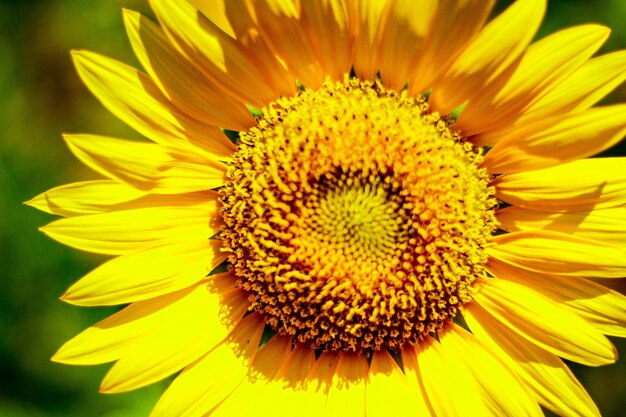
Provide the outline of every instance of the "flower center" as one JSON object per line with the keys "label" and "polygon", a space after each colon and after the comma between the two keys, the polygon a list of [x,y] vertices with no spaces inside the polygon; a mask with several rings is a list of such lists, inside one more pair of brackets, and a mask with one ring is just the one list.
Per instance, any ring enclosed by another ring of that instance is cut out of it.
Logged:
{"label": "flower center", "polygon": [[429,112],[423,97],[411,98],[384,88],[379,84],[345,78],[344,83],[328,84],[316,91],[304,90],[295,97],[278,100],[265,111],[256,128],[241,134],[239,148],[230,167],[226,186],[221,190],[225,225],[223,240],[240,287],[248,292],[252,310],[259,311],[274,330],[320,350],[396,350],[406,343],[415,343],[426,334],[434,334],[459,313],[459,307],[469,300],[468,286],[479,276],[484,276],[485,247],[495,226],[493,190],[488,185],[488,175],[479,166],[481,158],[471,145],[449,129],[447,122]]}

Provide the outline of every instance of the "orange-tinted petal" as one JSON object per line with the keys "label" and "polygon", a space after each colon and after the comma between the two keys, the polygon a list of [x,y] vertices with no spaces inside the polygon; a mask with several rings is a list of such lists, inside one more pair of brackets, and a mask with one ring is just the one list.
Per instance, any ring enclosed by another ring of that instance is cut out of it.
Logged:
{"label": "orange-tinted petal", "polygon": [[378,47],[377,58],[381,79],[386,86],[399,91],[407,84],[414,69],[414,63],[425,47],[427,37],[439,2],[431,0],[397,0],[390,2],[386,25],[384,32],[380,37],[380,43]]}
{"label": "orange-tinted petal", "polygon": [[255,107],[262,108],[278,98],[280,93],[275,86],[267,82],[273,78],[266,75],[266,67],[263,62],[257,61],[255,51],[247,47],[222,31],[202,14],[185,1],[169,0],[151,0],[151,5],[170,41],[176,45],[182,53],[227,94]]}
{"label": "orange-tinted petal", "polygon": [[357,76],[362,79],[374,79],[379,65],[379,59],[378,54],[381,37],[386,27],[391,4],[391,0],[376,0],[374,1],[358,1],[357,17],[358,35],[356,39],[355,52],[353,67]]}
{"label": "orange-tinted petal", "polygon": [[186,114],[208,124],[233,130],[246,130],[255,124],[255,120],[244,104],[227,96],[212,82],[196,68],[170,44],[160,28],[149,19],[136,12],[124,10],[124,19],[131,44],[140,62],[162,91],[174,105]]}
{"label": "orange-tinted petal", "polygon": [[236,148],[217,127],[206,125],[188,116],[172,105],[148,76],[126,65],[112,59],[88,51],[73,51],[72,55],[79,75],[87,87],[102,103],[108,109],[120,119],[146,137],[160,144],[194,150],[215,157],[229,157]]}
{"label": "orange-tinted petal", "polygon": [[434,80],[438,79],[440,75],[444,73],[483,26],[496,0],[439,0],[435,16],[432,19],[426,41],[414,62],[408,90],[410,94],[422,94],[431,87]]}
{"label": "orange-tinted petal", "polygon": [[343,81],[344,75],[349,73],[353,62],[356,31],[355,23],[356,15],[356,6],[352,0],[320,0],[316,1],[306,1],[300,2],[301,12],[301,22],[319,66],[325,76],[329,76],[333,80]]}

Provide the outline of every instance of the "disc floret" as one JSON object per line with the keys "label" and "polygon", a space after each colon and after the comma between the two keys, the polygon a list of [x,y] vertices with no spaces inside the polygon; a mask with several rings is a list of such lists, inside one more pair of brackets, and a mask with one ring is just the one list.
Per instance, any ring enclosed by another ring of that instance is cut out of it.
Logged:
{"label": "disc floret", "polygon": [[471,144],[452,132],[447,121],[430,112],[423,97],[412,98],[384,88],[381,84],[347,79],[342,83],[328,83],[317,91],[304,90],[295,97],[278,100],[264,112],[257,127],[241,134],[239,147],[228,172],[228,183],[222,190],[225,246],[239,286],[248,292],[252,309],[261,313],[274,330],[321,350],[396,350],[406,343],[415,343],[427,334],[433,334],[458,313],[461,306],[469,300],[468,286],[479,276],[484,276],[485,247],[495,226],[493,209],[496,204],[487,173],[480,167],[481,157]]}

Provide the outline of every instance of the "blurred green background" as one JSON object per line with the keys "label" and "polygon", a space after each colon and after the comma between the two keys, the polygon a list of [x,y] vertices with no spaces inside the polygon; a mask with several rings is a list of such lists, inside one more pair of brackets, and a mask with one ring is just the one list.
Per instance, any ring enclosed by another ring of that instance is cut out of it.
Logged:
{"label": "blurred green background", "polygon": [[[120,8],[125,7],[151,14],[145,0],[0,0],[0,204],[0,417],[73,416],[146,416],[167,382],[126,394],[116,395],[98,395],[99,383],[109,366],[89,367],[65,366],[51,363],[49,358],[64,341],[116,310],[105,308],[90,309],[74,307],[60,302],[58,298],[70,284],[103,260],[103,258],[69,249],[53,242],[36,230],[53,219],[49,216],[21,204],[51,187],[74,181],[92,179],[97,177],[73,159],[61,140],[60,132],[90,132],[132,138],[138,136],[102,108],[81,84],[72,67],[69,54],[69,49],[91,49],[138,66],[124,34]],[[596,22],[613,27],[613,33],[603,52],[626,48],[626,0],[552,0],[540,36],[577,23]],[[601,368],[573,367],[576,373],[598,404],[605,417],[622,417],[626,415],[626,359],[615,365]],[[620,87],[606,102],[626,101],[626,87]],[[626,155],[626,146],[622,145],[608,152],[613,155]],[[626,342],[615,340],[622,356],[626,356]],[[499,1],[498,7],[505,7],[511,1]]]}

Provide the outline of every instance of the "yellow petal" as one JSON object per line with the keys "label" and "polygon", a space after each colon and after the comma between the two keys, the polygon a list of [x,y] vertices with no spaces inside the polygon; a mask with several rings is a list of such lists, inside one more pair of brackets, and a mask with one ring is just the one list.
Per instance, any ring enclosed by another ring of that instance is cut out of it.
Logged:
{"label": "yellow petal", "polygon": [[493,237],[493,242],[497,245],[487,248],[488,254],[492,257],[521,268],[539,272],[567,275],[578,275],[607,278],[620,278],[626,276],[626,250],[617,246],[593,240],[575,237],[562,233],[538,230],[532,231],[516,232]]}
{"label": "yellow petal", "polygon": [[516,268],[510,265],[494,260],[490,260],[489,269],[495,274],[506,279],[531,288],[549,298],[568,310],[580,316],[592,324],[603,333],[608,335],[626,337],[626,296],[618,293],[594,282],[580,277],[538,273]]}
{"label": "yellow petal", "polygon": [[375,0],[371,1],[359,1],[356,15],[358,30],[355,47],[355,54],[353,66],[357,76],[362,79],[374,79],[380,63],[378,52],[382,34],[385,32],[389,14],[389,10],[392,3],[390,0]]}
{"label": "yellow petal", "polygon": [[617,353],[614,347],[607,338],[590,324],[575,314],[561,308],[557,303],[526,287],[498,277],[494,279],[480,279],[480,287],[473,296],[476,302],[502,323],[529,341],[546,350],[567,359],[590,366],[599,366],[613,363],[617,358]]}
{"label": "yellow petal", "polygon": [[433,80],[437,79],[440,74],[444,73],[483,26],[496,0],[440,0],[428,3],[439,3],[436,12],[432,19],[426,41],[413,65],[413,70],[409,82],[409,95],[422,94],[432,86]]}
{"label": "yellow petal", "polygon": [[378,53],[379,70],[382,81],[386,86],[399,91],[406,85],[414,68],[414,62],[425,47],[427,36],[437,9],[437,2],[430,0],[397,0],[390,3],[387,26],[381,37]]}
{"label": "yellow petal", "polygon": [[417,357],[420,372],[425,390],[428,396],[429,402],[436,416],[463,417],[486,416],[491,415],[481,397],[481,393],[475,381],[475,376],[470,373],[459,357],[459,352],[446,346],[432,338],[427,336],[422,344],[416,348],[418,352]]}
{"label": "yellow petal", "polygon": [[537,119],[573,111],[581,111],[590,107],[607,95],[626,79],[626,51],[619,51],[594,58],[588,61],[569,77],[554,88],[547,92],[528,108],[518,122],[520,124]]}
{"label": "yellow petal", "polygon": [[530,231],[540,229],[569,234],[583,238],[590,239],[623,247],[626,243],[626,207],[618,207],[586,211],[556,213],[552,212],[530,210],[514,206],[497,210],[496,215],[501,228],[509,232],[524,231]]}
{"label": "yellow petal", "polygon": [[534,210],[558,212],[563,211],[581,211],[619,206],[626,204],[626,158],[598,158],[580,160],[540,170],[504,175],[495,180],[496,190],[496,196],[500,199],[511,204]]}
{"label": "yellow petal", "polygon": [[524,129],[527,125],[553,116],[563,115],[569,112],[580,112],[587,109],[599,101],[612,91],[626,79],[626,51],[618,51],[588,60],[571,75],[539,95],[537,99],[519,114],[519,119],[514,122],[512,126],[502,126],[501,128],[482,133],[479,143],[494,144],[506,136],[520,129]]}
{"label": "yellow petal", "polygon": [[[273,382],[268,385],[268,398],[281,398],[280,402],[272,404],[272,415],[291,417],[296,409],[299,417],[318,417],[323,415],[326,402],[326,393],[321,390],[317,391],[318,381],[308,379],[309,373],[316,365],[314,350],[298,342],[282,365]],[[332,362],[330,364],[333,370]]]}
{"label": "yellow petal", "polygon": [[166,390],[151,413],[151,417],[169,417],[173,416],[186,417],[199,417],[205,415],[233,392],[245,377],[256,354],[265,324],[263,320],[256,312],[243,318],[224,343],[219,345],[202,358],[186,367],[183,371]]}
{"label": "yellow petal", "polygon": [[430,403],[426,393],[422,376],[419,367],[417,358],[418,354],[417,352],[418,346],[410,345],[405,345],[400,352],[402,361],[403,372],[405,376],[405,382],[409,387],[412,397],[421,404],[418,405],[416,415],[422,415],[427,417],[436,416]]}
{"label": "yellow petal", "polygon": [[189,2],[220,29],[232,37],[236,36],[226,14],[226,3],[229,0],[189,0]]}
{"label": "yellow petal", "polygon": [[195,155],[180,152],[155,144],[124,140],[92,135],[65,135],[64,139],[75,156],[92,169],[108,177],[125,183],[143,191],[167,194],[178,194],[196,191],[203,191],[223,185],[226,165],[217,161],[202,159]]}
{"label": "yellow petal", "polygon": [[259,67],[259,71],[263,71],[262,79],[270,85],[274,86],[275,90],[279,92],[279,96],[293,96],[297,91],[297,85],[295,76],[286,67],[283,61],[277,57],[271,48],[268,40],[261,36],[255,20],[253,9],[250,5],[248,0],[229,0],[224,3],[225,14],[238,42],[246,48],[246,54],[254,59]]}
{"label": "yellow petal", "polygon": [[236,148],[225,136],[220,129],[202,123],[189,117],[174,107],[161,92],[150,77],[122,63],[91,52],[83,51],[73,51],[72,56],[79,75],[85,84],[106,108],[127,124],[149,139],[164,145],[188,148],[192,145],[194,150],[205,152],[208,156],[228,158]]}
{"label": "yellow petal", "polygon": [[[324,351],[315,361],[313,365],[310,369],[306,377],[305,383],[302,388],[303,392],[302,396],[305,401],[311,404],[316,405],[316,409],[320,415],[327,415],[325,411],[329,393],[333,385],[333,381],[338,363],[340,354],[333,351]],[[292,367],[290,375],[299,376]],[[288,380],[294,381],[297,379],[293,378]]]}
{"label": "yellow petal", "polygon": [[456,354],[468,371],[474,376],[482,398],[485,402],[491,415],[496,416],[544,416],[537,403],[522,384],[515,373],[511,372],[510,360],[503,361],[492,353],[473,335],[466,330],[455,325],[441,337],[441,345],[448,350],[449,354]]}
{"label": "yellow petal", "polygon": [[154,207],[134,209],[60,219],[40,229],[50,237],[68,246],[87,251],[106,254],[119,255],[156,246],[160,244],[207,239],[216,233],[221,225],[216,200],[210,200],[200,204],[176,207]]}
{"label": "yellow petal", "polygon": [[599,412],[592,400],[564,363],[557,356],[538,347],[523,338],[497,321],[478,305],[474,303],[466,306],[463,315],[472,332],[489,350],[493,354],[498,356],[506,363],[510,370],[516,373],[541,404],[560,415],[574,415],[588,417],[600,417]]}
{"label": "yellow petal", "polygon": [[83,365],[99,364],[119,359],[131,347],[162,326],[177,322],[178,318],[207,304],[214,301],[215,295],[232,290],[234,279],[223,274],[223,276],[213,276],[210,280],[204,281],[193,287],[151,299],[134,303],[115,314],[87,329],[64,344],[54,356],[53,361],[70,364]]}
{"label": "yellow petal", "polygon": [[86,275],[68,289],[66,293],[62,296],[62,300],[72,304],[87,306],[124,304],[158,296],[188,287],[202,280],[218,265],[226,259],[226,254],[221,252],[221,241],[204,239],[196,242],[185,242],[155,247],[121,256],[108,261]]}
{"label": "yellow petal", "polygon": [[308,39],[322,73],[334,80],[343,80],[344,75],[349,73],[352,65],[354,54],[354,43],[356,35],[356,28],[354,24],[356,8],[352,0],[319,0],[300,2],[302,23]]}
{"label": "yellow petal", "polygon": [[465,102],[481,95],[488,88],[496,88],[502,85],[511,74],[509,67],[516,62],[534,36],[544,15],[546,4],[546,0],[518,0],[504,12],[488,24],[471,42],[445,75],[440,78],[434,85],[429,100],[435,110],[445,114],[450,112]]}
{"label": "yellow petal", "polygon": [[223,341],[241,320],[248,307],[247,296],[242,290],[237,289],[217,296],[197,308],[184,311],[175,322],[171,322],[156,329],[140,341],[124,351],[122,356],[106,375],[100,388],[100,392],[113,393],[129,391],[154,383],[180,370],[213,349],[217,344]]}
{"label": "yellow petal", "polygon": [[[455,124],[466,136],[473,136],[504,126],[510,126],[519,116],[521,111],[546,90],[571,74],[587,60],[607,40],[610,30],[602,26],[589,24],[566,29],[551,35],[531,45],[523,56],[519,65],[511,77],[502,88],[483,91],[468,103]],[[482,146],[491,144],[479,136],[474,142]]]}
{"label": "yellow petal", "polygon": [[182,206],[199,204],[209,200],[216,200],[216,193],[212,191],[206,191],[173,195],[161,194],[148,194],[128,185],[111,180],[95,180],[73,183],[56,187],[41,194],[25,203],[40,210],[53,214],[69,217],[81,215],[94,214],[134,208],[162,206]]}
{"label": "yellow petal", "polygon": [[[247,375],[232,394],[214,410],[209,414],[213,417],[252,416],[284,416],[282,400],[282,392],[277,393],[272,390],[277,383],[274,378],[291,353],[292,341],[289,336],[274,335],[257,353]],[[281,398],[281,401],[267,401],[272,398]]]}
{"label": "yellow petal", "polygon": [[[279,97],[280,93],[276,88],[268,83],[274,77],[266,75],[265,63],[257,61],[255,51],[234,39],[220,29],[188,3],[175,0],[151,0],[150,3],[166,34],[172,43],[192,62],[227,94],[239,100],[258,108],[262,108]],[[272,71],[277,71],[277,66],[271,66]]]}
{"label": "yellow petal", "polygon": [[421,390],[416,392],[411,389],[416,386],[408,381],[413,375],[405,376],[389,353],[384,349],[373,352],[367,383],[365,403],[366,407],[366,416],[371,417],[379,417],[409,415],[424,417],[432,416],[427,406]]}
{"label": "yellow petal", "polygon": [[362,353],[342,352],[339,357],[336,369],[330,379],[330,383],[324,416],[333,416],[360,417],[365,416],[365,390],[368,371],[368,366],[367,361]]}
{"label": "yellow petal", "polygon": [[136,12],[124,10],[124,20],[129,38],[134,51],[142,65],[157,84],[165,96],[178,108],[186,114],[205,123],[220,127],[239,131],[246,130],[256,124],[255,120],[244,104],[224,95],[219,88],[197,69],[168,42],[161,29],[149,19]]}
{"label": "yellow petal", "polygon": [[99,213],[107,211],[107,207],[113,206],[137,199],[145,195],[142,191],[118,182],[109,180],[97,180],[73,183],[53,188],[37,196],[25,203],[42,211],[66,217],[78,215]]}
{"label": "yellow petal", "polygon": [[559,115],[520,128],[503,137],[486,155],[483,163],[491,173],[515,173],[545,168],[583,158],[599,153],[611,147],[623,139],[626,132],[626,105],[615,105],[598,108],[593,108],[582,112],[574,113],[565,116]]}
{"label": "yellow petal", "polygon": [[308,88],[316,89],[322,85],[327,74],[323,71],[318,62],[315,51],[301,23],[300,9],[293,0],[267,0],[251,2],[251,13],[255,18],[255,22],[264,38],[270,45],[275,54],[281,58],[289,69],[296,77],[302,83]]}

